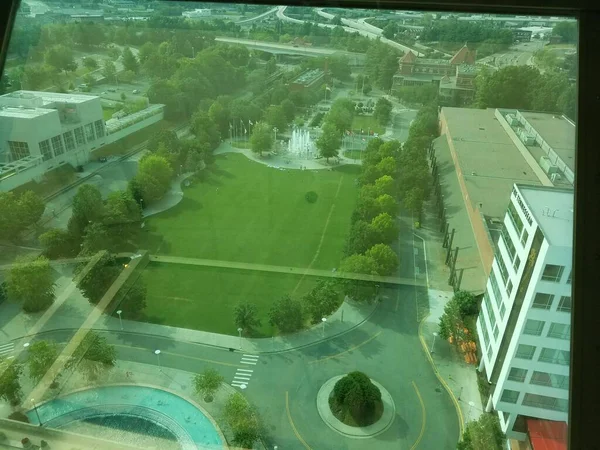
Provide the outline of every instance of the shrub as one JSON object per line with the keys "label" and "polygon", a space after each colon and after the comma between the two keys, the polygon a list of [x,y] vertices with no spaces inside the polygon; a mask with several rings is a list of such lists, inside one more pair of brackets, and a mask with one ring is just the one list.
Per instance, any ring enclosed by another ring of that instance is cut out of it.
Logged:
{"label": "shrub", "polygon": [[0,442],[2,442],[6,440],[7,440],[7,435],[3,432],[0,431]]}
{"label": "shrub", "polygon": [[318,198],[318,194],[316,192],[312,191],[308,191],[305,195],[305,198],[308,203],[314,203],[316,202]]}
{"label": "shrub", "polygon": [[29,418],[24,413],[19,411],[15,411],[8,416],[9,419],[26,423],[29,423]]}
{"label": "shrub", "polygon": [[375,416],[377,405],[381,403],[381,391],[371,381],[367,375],[361,372],[356,371],[350,373],[338,381],[335,385],[332,394],[330,405],[337,418],[346,423],[349,422],[349,417],[359,426],[364,426],[372,424],[377,418]]}

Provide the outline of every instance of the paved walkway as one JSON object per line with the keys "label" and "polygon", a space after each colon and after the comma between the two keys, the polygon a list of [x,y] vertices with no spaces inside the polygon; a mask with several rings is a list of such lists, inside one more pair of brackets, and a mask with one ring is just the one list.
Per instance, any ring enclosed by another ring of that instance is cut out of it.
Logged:
{"label": "paved walkway", "polygon": [[422,228],[416,231],[415,235],[423,239],[427,254],[429,314],[422,321],[419,332],[425,345],[429,351],[434,350],[430,355],[430,361],[452,397],[454,402],[459,405],[464,422],[478,419],[484,409],[479,392],[476,372],[477,366],[466,363],[456,347],[445,341],[438,338],[434,341],[434,332],[439,332],[439,319],[443,313],[445,306],[455,293],[447,283],[449,272],[444,263],[445,257],[445,252],[442,248],[442,237],[439,231],[439,223],[431,211],[431,205],[427,205],[423,219]]}
{"label": "paved walkway", "polygon": [[192,172],[184,173],[176,177],[171,183],[170,190],[160,199],[144,209],[142,214],[144,218],[154,215],[167,210],[175,206],[182,201],[184,194],[182,188],[183,181],[193,175],[193,171]]}

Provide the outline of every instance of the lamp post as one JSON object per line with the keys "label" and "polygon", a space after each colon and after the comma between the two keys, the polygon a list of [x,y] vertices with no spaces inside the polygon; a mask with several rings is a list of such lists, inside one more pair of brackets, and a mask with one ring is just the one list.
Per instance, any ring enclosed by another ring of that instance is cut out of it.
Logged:
{"label": "lamp post", "polygon": [[243,330],[240,326],[237,330],[239,334],[239,348],[242,349],[242,332]]}
{"label": "lamp post", "polygon": [[122,317],[121,318],[122,310],[117,310],[116,312],[118,315],[120,320],[120,324],[121,330],[123,330]]}
{"label": "lamp post", "polygon": [[438,333],[436,332],[433,333],[433,338],[432,345],[430,351],[431,355],[432,354],[434,353],[434,347],[436,338],[438,335]]}
{"label": "lamp post", "polygon": [[322,320],[322,325],[323,337],[325,337],[325,324],[327,320],[324,316],[321,320]]}
{"label": "lamp post", "polygon": [[154,351],[154,352],[157,358],[157,362],[159,370],[160,371],[161,369],[160,358],[159,354],[160,356],[161,351],[158,349]]}
{"label": "lamp post", "polygon": [[279,131],[277,127],[275,127],[273,128],[274,134],[274,140],[276,143],[277,139],[277,132]]}
{"label": "lamp post", "polygon": [[35,402],[34,398],[31,398],[31,401],[33,405],[34,409],[35,412],[38,420],[38,426],[42,426],[42,424],[37,407],[36,403]]}

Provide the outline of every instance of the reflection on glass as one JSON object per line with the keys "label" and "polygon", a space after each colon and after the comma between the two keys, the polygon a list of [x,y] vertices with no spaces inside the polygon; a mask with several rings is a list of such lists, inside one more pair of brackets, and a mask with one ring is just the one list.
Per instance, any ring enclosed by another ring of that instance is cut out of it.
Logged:
{"label": "reflection on glass", "polygon": [[249,5],[118,1],[30,1],[21,3],[0,85],[0,415],[36,426],[0,422],[0,442],[56,447],[63,433],[74,448],[93,448],[101,438],[119,448],[375,448],[453,449],[506,448],[508,442],[566,427],[568,398],[577,66],[577,22],[571,18]]}

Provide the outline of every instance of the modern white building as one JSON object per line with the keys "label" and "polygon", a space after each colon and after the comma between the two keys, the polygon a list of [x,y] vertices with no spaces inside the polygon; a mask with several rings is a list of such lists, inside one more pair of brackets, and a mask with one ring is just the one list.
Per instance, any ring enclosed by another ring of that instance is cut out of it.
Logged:
{"label": "modern white building", "polygon": [[[34,172],[40,175],[53,168],[66,163],[76,166],[88,161],[90,152],[106,143],[107,135],[102,109],[99,97],[89,95],[53,93],[30,91],[18,91],[0,96],[0,181],[23,171],[38,168]],[[2,182],[4,191],[7,183]]]}
{"label": "modern white building", "polygon": [[493,389],[485,410],[494,409],[498,412],[502,429],[509,438],[525,440],[528,418],[568,422],[570,348],[572,247],[573,241],[573,191],[569,189],[514,184],[477,323],[477,328],[482,354],[479,370],[484,372]]}

